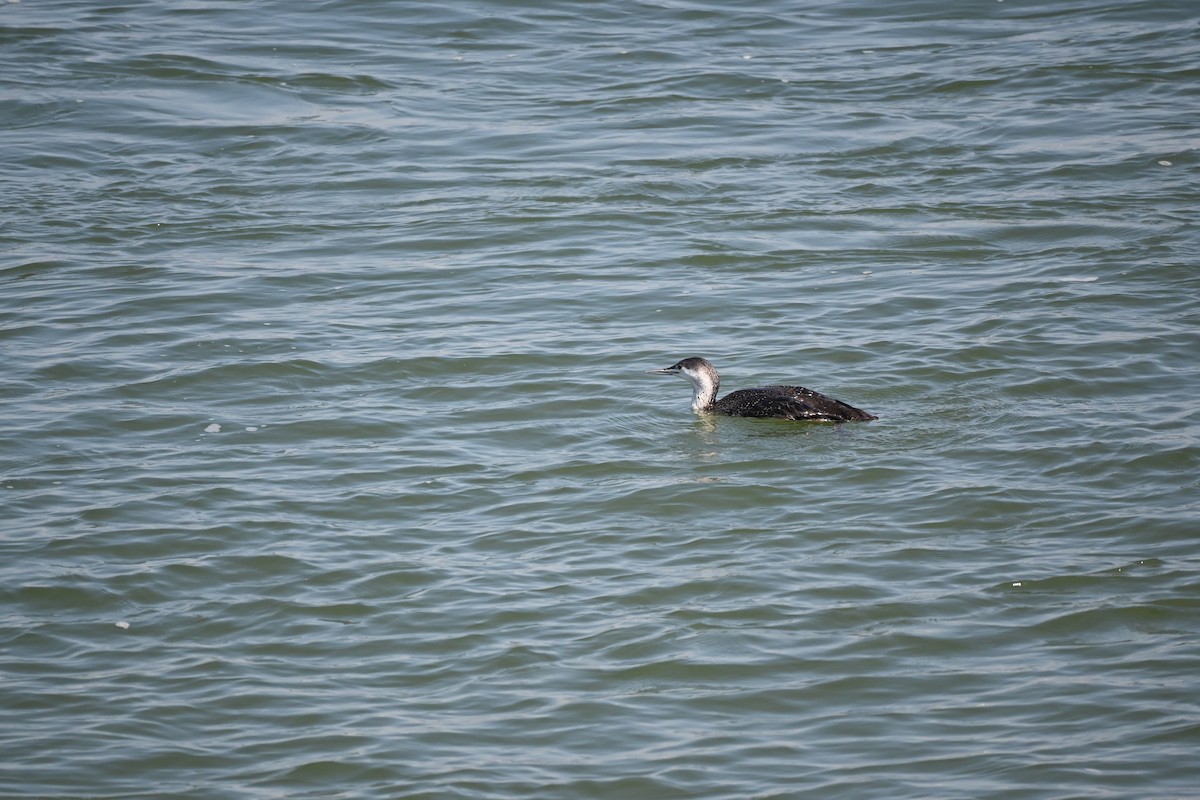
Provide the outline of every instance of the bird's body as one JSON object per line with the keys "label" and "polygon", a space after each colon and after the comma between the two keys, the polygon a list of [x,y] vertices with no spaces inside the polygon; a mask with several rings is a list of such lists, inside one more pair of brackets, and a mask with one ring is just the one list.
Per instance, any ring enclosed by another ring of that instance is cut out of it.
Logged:
{"label": "bird's body", "polygon": [[714,366],[704,358],[693,357],[684,359],[665,369],[651,371],[652,374],[680,375],[693,385],[692,409],[697,413],[711,413],[729,416],[834,422],[865,421],[877,419],[874,415],[833,398],[803,387],[779,385],[737,390],[717,400],[720,378]]}

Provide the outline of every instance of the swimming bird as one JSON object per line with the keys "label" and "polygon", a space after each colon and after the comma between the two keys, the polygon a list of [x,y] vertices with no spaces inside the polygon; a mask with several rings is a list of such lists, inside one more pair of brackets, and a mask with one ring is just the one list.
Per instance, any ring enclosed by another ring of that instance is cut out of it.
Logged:
{"label": "swimming bird", "polygon": [[692,410],[697,413],[723,414],[728,416],[838,422],[876,420],[877,416],[805,387],[779,385],[739,390],[730,393],[718,400],[719,376],[714,366],[704,358],[690,356],[665,369],[649,370],[648,374],[677,375],[688,380],[693,386]]}

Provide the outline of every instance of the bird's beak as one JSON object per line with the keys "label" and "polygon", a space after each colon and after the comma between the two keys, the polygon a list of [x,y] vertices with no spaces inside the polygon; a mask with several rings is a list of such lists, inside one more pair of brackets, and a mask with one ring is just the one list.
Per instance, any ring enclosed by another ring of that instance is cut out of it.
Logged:
{"label": "bird's beak", "polygon": [[663,368],[665,369],[648,370],[645,374],[669,375],[673,375],[678,374],[679,370],[675,368]]}

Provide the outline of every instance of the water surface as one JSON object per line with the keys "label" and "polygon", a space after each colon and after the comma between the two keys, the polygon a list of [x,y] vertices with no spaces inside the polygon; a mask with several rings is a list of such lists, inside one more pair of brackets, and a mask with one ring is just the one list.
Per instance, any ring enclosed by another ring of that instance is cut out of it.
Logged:
{"label": "water surface", "polygon": [[[6,797],[852,798],[1189,797],[1197,784],[1200,567],[1196,554],[1200,427],[1196,411],[1199,12],[1184,2],[757,3],[360,3],[22,3],[1,6],[0,416],[0,609],[0,794]],[[685,382],[643,374],[695,354],[715,362],[727,388],[799,382],[879,414],[878,422],[841,426],[693,417]]]}

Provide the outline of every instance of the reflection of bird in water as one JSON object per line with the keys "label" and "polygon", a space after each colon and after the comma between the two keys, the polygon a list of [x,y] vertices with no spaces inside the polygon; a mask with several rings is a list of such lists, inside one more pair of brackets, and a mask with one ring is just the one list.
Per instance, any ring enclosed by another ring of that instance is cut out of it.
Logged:
{"label": "reflection of bird in water", "polygon": [[838,400],[802,387],[780,385],[738,390],[716,400],[720,379],[715,367],[705,359],[691,356],[665,369],[651,370],[649,374],[678,375],[688,380],[693,386],[692,410],[698,413],[710,413],[730,416],[838,422],[875,420],[876,416]]}

